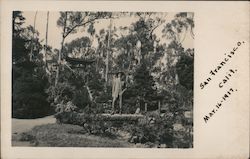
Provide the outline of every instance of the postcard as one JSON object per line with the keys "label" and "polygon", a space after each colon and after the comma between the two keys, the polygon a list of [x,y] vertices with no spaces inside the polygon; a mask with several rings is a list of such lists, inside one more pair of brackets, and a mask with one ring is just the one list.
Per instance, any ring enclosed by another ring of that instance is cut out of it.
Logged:
{"label": "postcard", "polygon": [[247,159],[249,155],[249,24],[249,2],[244,1],[104,1],[1,1],[1,159],[28,159],[53,158],[67,159],[102,158],[113,159],[117,158],[130,159],[196,158],[223,159],[232,158]]}

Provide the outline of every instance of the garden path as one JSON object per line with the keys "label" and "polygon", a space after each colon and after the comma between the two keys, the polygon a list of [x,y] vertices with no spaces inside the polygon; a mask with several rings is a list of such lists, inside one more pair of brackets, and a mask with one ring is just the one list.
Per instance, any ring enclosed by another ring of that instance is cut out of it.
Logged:
{"label": "garden path", "polygon": [[29,131],[34,127],[40,125],[54,123],[56,123],[56,120],[52,114],[51,116],[43,117],[44,118],[32,119],[18,119],[12,118],[12,133],[17,134],[18,134]]}

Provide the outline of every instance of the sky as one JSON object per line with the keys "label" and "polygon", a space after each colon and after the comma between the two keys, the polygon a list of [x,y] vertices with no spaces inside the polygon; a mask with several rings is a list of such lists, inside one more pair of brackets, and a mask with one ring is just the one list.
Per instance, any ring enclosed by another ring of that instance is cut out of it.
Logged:
{"label": "sky", "polygon": [[[48,35],[48,45],[52,46],[53,49],[57,48],[58,49],[60,48],[60,44],[62,39],[62,28],[61,28],[57,26],[57,20],[59,19],[60,13],[58,12],[49,12],[49,16]],[[35,29],[38,30],[40,40],[45,39],[46,32],[47,12],[43,11],[38,11],[37,14],[36,18]],[[163,25],[159,26],[155,31],[156,36],[160,39],[160,43],[164,43],[168,44],[168,40],[162,38],[162,34],[161,32],[163,28],[166,23],[171,21],[176,13],[163,13],[164,17],[165,17],[166,21]],[[115,19],[113,21],[113,28],[114,26],[118,28],[121,26],[129,26],[139,18],[133,17],[125,17],[121,18]],[[24,24],[24,27],[31,25],[33,26],[34,24],[34,19],[36,12],[32,11],[26,11],[22,13],[24,14],[23,15],[26,19]],[[107,29],[111,21],[107,20],[100,20],[93,25],[95,25],[96,33],[98,33],[102,28]],[[70,34],[65,40],[65,42],[69,42],[76,38],[84,36],[90,36],[82,29],[81,29],[75,34]],[[193,40],[189,32],[188,32],[185,39],[182,44],[185,49],[189,48],[193,48]],[[97,39],[94,39],[93,45],[97,47]],[[45,43],[45,40],[42,42]]]}

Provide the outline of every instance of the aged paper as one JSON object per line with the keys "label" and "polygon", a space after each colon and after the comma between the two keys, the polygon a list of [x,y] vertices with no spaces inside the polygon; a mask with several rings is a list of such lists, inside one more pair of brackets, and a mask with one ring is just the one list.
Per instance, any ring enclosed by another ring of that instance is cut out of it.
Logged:
{"label": "aged paper", "polygon": [[[1,158],[6,159],[11,159],[18,158],[22,159],[35,158],[39,159],[46,158],[61,158],[65,159],[72,158],[125,158],[210,158],[234,158],[245,159],[249,158],[249,39],[249,14],[249,2],[240,1],[234,2],[229,1],[211,2],[204,2],[191,1],[187,2],[141,1],[50,1],[16,1],[1,1]],[[193,91],[194,95],[193,112],[193,146],[187,149],[179,148],[166,148],[162,149],[152,148],[97,148],[75,147],[26,147],[12,146],[11,138],[12,136],[12,79],[11,75],[12,69],[12,11],[36,12],[35,11],[43,12],[76,11],[82,11],[141,12],[162,12],[166,13],[187,12],[194,13],[194,33],[195,37],[193,41],[194,50],[194,80]]]}

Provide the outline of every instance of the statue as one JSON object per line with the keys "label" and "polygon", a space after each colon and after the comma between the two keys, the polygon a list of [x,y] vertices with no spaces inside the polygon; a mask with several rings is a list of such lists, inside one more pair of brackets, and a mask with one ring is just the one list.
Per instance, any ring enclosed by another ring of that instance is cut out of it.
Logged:
{"label": "statue", "polygon": [[141,52],[141,47],[142,45],[140,40],[138,40],[136,44],[135,50],[136,54],[135,56],[138,62],[139,65],[141,62],[142,57]]}
{"label": "statue", "polygon": [[124,83],[121,79],[122,73],[120,72],[118,73],[113,76],[112,85],[112,111],[111,115],[113,115],[115,112],[115,103],[117,99],[118,97],[119,99],[120,113],[121,115],[122,103],[122,95],[126,89],[126,88],[124,89],[122,88],[124,84]]}

